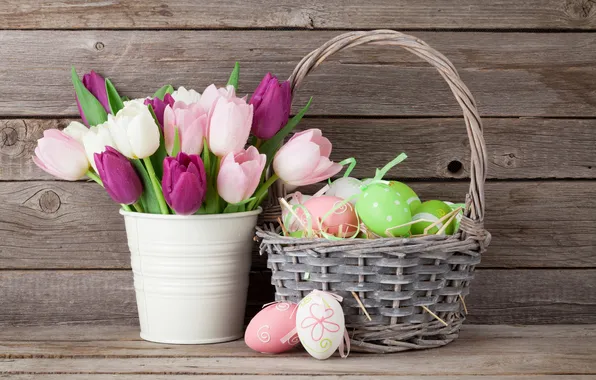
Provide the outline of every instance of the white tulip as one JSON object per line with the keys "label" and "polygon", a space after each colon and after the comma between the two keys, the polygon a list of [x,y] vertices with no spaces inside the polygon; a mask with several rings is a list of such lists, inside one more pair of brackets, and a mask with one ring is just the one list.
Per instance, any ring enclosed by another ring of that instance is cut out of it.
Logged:
{"label": "white tulip", "polygon": [[115,148],[127,157],[134,159],[150,157],[159,148],[160,142],[160,133],[159,128],[149,110],[148,107],[139,102],[131,101],[126,104],[115,116],[108,114],[108,125],[111,136],[115,144]]}
{"label": "white tulip", "polygon": [[86,135],[89,130],[89,128],[85,126],[85,125],[81,123],[76,121],[72,121],[66,128],[64,128],[63,132],[68,135],[75,139],[79,143],[83,144],[83,136]]}
{"label": "white tulip", "polygon": [[126,101],[123,102],[124,107],[125,107],[131,104],[135,103],[139,105],[143,106],[145,101],[148,98],[137,98],[133,99]]}
{"label": "white tulip", "polygon": [[82,142],[89,162],[97,173],[97,168],[95,163],[94,154],[104,152],[107,145],[108,146],[115,147],[114,141],[113,141],[109,127],[109,121],[98,125],[88,128],[86,133],[82,136]]}
{"label": "white tulip", "polygon": [[199,102],[201,98],[201,94],[196,91],[192,89],[188,90],[182,86],[172,93],[172,96],[175,101],[181,101],[188,105]]}

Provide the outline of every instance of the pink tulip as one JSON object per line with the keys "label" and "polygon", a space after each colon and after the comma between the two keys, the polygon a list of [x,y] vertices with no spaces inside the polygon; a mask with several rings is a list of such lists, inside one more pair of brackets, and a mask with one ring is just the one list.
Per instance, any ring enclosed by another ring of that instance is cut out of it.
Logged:
{"label": "pink tulip", "polygon": [[285,145],[281,147],[275,156],[273,162],[273,167],[276,174],[285,182],[290,185],[297,186],[302,186],[316,183],[327,179],[341,171],[342,166],[330,160],[329,158],[332,148],[330,141],[326,138],[322,136],[322,132],[318,129],[311,129],[295,134]]}
{"label": "pink tulip", "polygon": [[246,103],[244,99],[238,98],[234,96],[229,98],[220,96],[212,107],[209,113],[208,134],[209,149],[219,157],[223,157],[230,153],[236,153],[241,151],[246,144],[250,133],[252,123],[253,111],[253,106]]}
{"label": "pink tulip", "polygon": [[266,154],[260,154],[254,146],[250,146],[247,150],[243,150],[235,154],[231,153],[227,154],[223,160],[220,169],[217,180],[217,187],[219,195],[227,202],[233,204],[238,203],[251,197],[259,184],[266,162]]}
{"label": "pink tulip", "polygon": [[56,129],[45,130],[43,138],[38,140],[38,145],[35,150],[35,155],[32,159],[38,167],[54,176],[65,180],[74,181],[83,178],[89,169],[89,163],[83,147],[79,142],[72,137]]}
{"label": "pink tulip", "polygon": [[207,124],[208,117],[199,104],[195,103],[188,105],[183,102],[178,101],[172,106],[166,106],[164,113],[164,135],[166,150],[170,156],[174,146],[175,130],[178,129],[180,142],[180,151],[189,154],[200,154],[203,148],[203,141]]}
{"label": "pink tulip", "polygon": [[208,112],[215,103],[219,97],[223,97],[229,99],[235,96],[235,89],[233,85],[229,85],[224,88],[217,88],[214,84],[210,84],[204,91],[198,103],[199,103],[205,112]]}

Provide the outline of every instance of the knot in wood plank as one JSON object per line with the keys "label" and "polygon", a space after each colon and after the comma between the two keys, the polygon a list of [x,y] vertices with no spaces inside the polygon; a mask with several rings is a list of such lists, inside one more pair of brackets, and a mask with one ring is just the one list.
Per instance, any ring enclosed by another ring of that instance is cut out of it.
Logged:
{"label": "knot in wood plank", "polygon": [[0,148],[5,147],[12,146],[16,144],[18,140],[18,133],[14,128],[7,126],[3,127],[5,128],[0,129]]}
{"label": "knot in wood plank", "polygon": [[591,19],[596,18],[596,0],[568,0],[565,4],[564,10],[566,15],[572,20],[580,20],[582,21]]}
{"label": "knot in wood plank", "polygon": [[49,214],[57,212],[61,206],[61,202],[60,198],[57,193],[51,190],[47,190],[42,193],[39,199],[39,203],[40,209],[44,212]]}

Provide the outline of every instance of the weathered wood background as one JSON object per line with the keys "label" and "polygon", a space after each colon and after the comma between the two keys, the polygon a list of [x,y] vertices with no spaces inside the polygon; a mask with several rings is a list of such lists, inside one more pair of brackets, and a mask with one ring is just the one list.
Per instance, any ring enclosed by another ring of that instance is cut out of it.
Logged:
{"label": "weathered wood background", "polygon": [[[35,167],[30,159],[37,140],[45,129],[64,125],[77,114],[68,70],[74,64],[80,73],[93,69],[111,78],[121,91],[131,97],[147,95],[165,83],[202,89],[211,82],[224,83],[235,60],[242,61],[240,93],[250,93],[267,70],[285,78],[303,55],[344,30],[387,28],[405,30],[425,40],[452,60],[476,98],[485,123],[485,135],[489,151],[487,228],[493,233],[493,243],[483,259],[467,301],[471,323],[596,323],[596,2],[589,0],[452,0],[419,0],[322,1],[314,0],[92,1],[4,0],[0,12],[0,292],[0,325],[89,324],[136,324],[136,309],[123,224],[116,205],[95,184],[58,182]],[[403,150],[411,156],[392,176],[407,179],[425,199],[439,198],[457,201],[464,199],[468,169],[468,143],[459,108],[438,74],[412,55],[388,48],[364,47],[334,57],[310,77],[294,103],[301,106],[310,95],[315,96],[311,114],[302,127],[320,127],[334,142],[336,159],[354,155],[359,163],[355,175],[365,176]],[[250,312],[269,300],[272,293],[263,258],[255,257],[251,277]],[[452,162],[463,163],[462,169],[454,172]]]}

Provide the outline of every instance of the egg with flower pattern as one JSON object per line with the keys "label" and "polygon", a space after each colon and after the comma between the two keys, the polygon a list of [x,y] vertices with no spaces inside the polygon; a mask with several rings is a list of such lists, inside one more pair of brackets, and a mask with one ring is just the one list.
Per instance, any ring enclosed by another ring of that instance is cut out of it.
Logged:
{"label": "egg with flower pattern", "polygon": [[263,353],[277,354],[290,350],[299,343],[299,339],[295,330],[296,324],[296,312],[297,304],[289,302],[278,302],[265,307],[252,319],[247,328],[245,334],[245,343],[253,350]]}
{"label": "egg with flower pattern", "polygon": [[410,227],[407,223],[411,222],[412,216],[411,211],[406,198],[400,193],[394,190],[390,185],[382,183],[374,183],[364,188],[356,204],[356,211],[361,220],[369,230],[380,236],[384,237],[405,236],[409,235]]}
{"label": "egg with flower pattern", "polygon": [[301,219],[304,225],[310,225],[314,231],[320,231],[340,237],[349,237],[356,233],[358,226],[358,221],[354,207],[351,203],[340,198],[332,196],[322,196],[318,197],[313,197],[304,202],[304,206],[308,212],[307,216],[302,209],[297,209],[297,214]]}
{"label": "egg with flower pattern", "polygon": [[345,320],[343,311],[341,305],[333,295],[328,293],[315,290],[307,295],[299,304],[296,314],[296,329],[302,345],[310,355],[317,359],[323,360],[331,356],[340,346],[344,338],[345,328]]}

